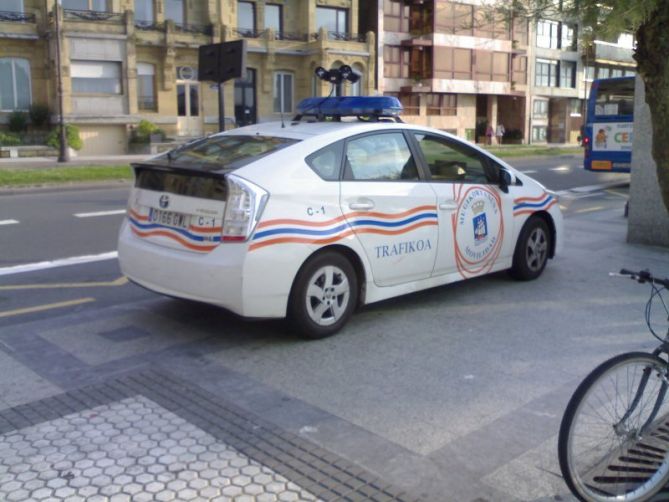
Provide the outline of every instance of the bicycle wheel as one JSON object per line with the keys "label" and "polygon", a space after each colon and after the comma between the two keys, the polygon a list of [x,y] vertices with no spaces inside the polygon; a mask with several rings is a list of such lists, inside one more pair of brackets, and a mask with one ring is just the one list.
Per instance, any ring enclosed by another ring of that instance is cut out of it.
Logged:
{"label": "bicycle wheel", "polygon": [[664,486],[669,478],[669,464],[667,453],[669,446],[669,403],[667,399],[667,363],[658,357],[649,353],[634,352],[617,356],[603,363],[590,373],[575,391],[565,411],[559,432],[558,453],[561,471],[569,489],[582,501],[630,501],[647,500]]}

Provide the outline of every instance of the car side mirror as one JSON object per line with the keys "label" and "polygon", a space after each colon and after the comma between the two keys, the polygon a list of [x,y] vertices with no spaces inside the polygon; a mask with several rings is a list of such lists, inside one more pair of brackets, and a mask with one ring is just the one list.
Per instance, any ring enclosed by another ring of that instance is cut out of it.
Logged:
{"label": "car side mirror", "polygon": [[514,185],[516,181],[515,175],[509,171],[505,169],[500,169],[499,182],[499,187],[503,192],[508,193],[509,191],[509,186]]}

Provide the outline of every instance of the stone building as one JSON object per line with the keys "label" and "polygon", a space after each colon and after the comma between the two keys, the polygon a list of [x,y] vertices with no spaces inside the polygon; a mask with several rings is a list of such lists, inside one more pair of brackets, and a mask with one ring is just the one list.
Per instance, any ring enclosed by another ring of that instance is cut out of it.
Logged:
{"label": "stone building", "polygon": [[313,71],[317,66],[334,67],[347,63],[364,76],[361,81],[342,90],[349,94],[368,94],[373,92],[374,82],[366,76],[375,73],[375,39],[373,33],[358,33],[358,0],[280,0],[266,1],[206,0],[62,0],[58,9],[55,0],[3,0],[0,12],[0,124],[15,110],[25,110],[35,103],[47,104],[55,115],[58,109],[56,68],[55,15],[57,10],[62,33],[61,63],[65,121],[79,127],[84,141],[83,155],[126,153],[134,129],[143,118],[163,129],[168,136],[187,138],[218,131],[218,92],[215,86],[197,80],[198,46],[243,38],[248,40],[247,75],[245,79],[226,83],[224,97],[226,122],[239,124],[278,119],[281,115],[292,116],[300,99],[314,94],[323,95],[329,92],[328,84],[315,80]]}

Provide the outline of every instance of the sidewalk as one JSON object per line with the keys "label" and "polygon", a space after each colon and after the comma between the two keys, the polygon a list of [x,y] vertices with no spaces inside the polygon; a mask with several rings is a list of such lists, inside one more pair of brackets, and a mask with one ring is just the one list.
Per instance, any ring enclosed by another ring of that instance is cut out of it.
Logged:
{"label": "sidewalk", "polygon": [[[162,500],[246,501],[335,500],[371,501],[422,500],[427,502],[489,500],[499,502],[573,500],[559,474],[556,449],[558,426],[568,399],[584,376],[608,356],[630,350],[649,350],[656,344],[642,322],[647,289],[629,280],[609,278],[610,271],[647,268],[659,275],[669,275],[669,249],[627,244],[622,200],[616,209],[572,215],[565,220],[565,249],[537,281],[513,282],[502,273],[374,304],[359,311],[340,335],[316,342],[299,341],[273,322],[246,322],[212,307],[149,295],[130,284],[122,287],[128,303],[116,302],[110,307],[72,309],[69,313],[3,327],[0,336],[0,500],[52,500],[127,502]],[[98,265],[88,265],[90,280],[100,280]]]}

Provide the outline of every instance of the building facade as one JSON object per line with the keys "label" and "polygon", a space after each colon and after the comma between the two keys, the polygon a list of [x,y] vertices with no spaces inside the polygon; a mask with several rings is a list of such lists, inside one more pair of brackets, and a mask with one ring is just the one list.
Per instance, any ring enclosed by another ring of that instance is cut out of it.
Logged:
{"label": "building facade", "polygon": [[61,7],[56,6],[56,0],[4,0],[0,15],[0,122],[5,122],[12,111],[29,109],[32,104],[47,104],[55,116],[58,109],[56,46],[56,14],[61,28],[61,65],[64,121],[79,127],[84,144],[82,154],[114,154],[127,152],[134,129],[143,118],[163,129],[168,136],[188,138],[216,132],[218,128],[218,86],[197,80],[198,46],[243,38],[248,40],[246,78],[224,84],[225,119],[228,124],[244,124],[292,116],[300,98],[329,93],[329,85],[316,79],[313,71],[317,66],[332,67],[348,64],[363,76],[359,83],[346,86],[341,92],[352,94],[371,94],[375,83],[366,76],[375,73],[375,34],[358,32],[358,0],[265,0],[61,0]]}
{"label": "building facade", "polygon": [[577,143],[584,114],[584,106],[592,79],[633,74],[632,38],[625,34],[617,41],[584,43],[579,36],[579,25],[568,20],[541,19],[529,22],[525,19],[505,20],[494,15],[484,0],[378,0],[362,6],[361,21],[378,35],[378,54],[377,79],[379,92],[399,97],[404,106],[405,121],[436,127],[479,142],[491,142],[485,134],[489,125],[495,133],[499,124],[505,126],[504,142],[547,143]]}

